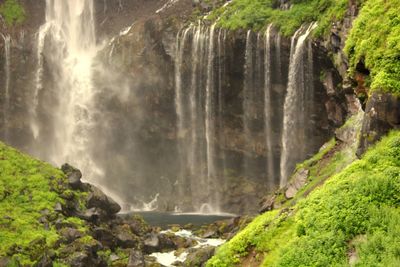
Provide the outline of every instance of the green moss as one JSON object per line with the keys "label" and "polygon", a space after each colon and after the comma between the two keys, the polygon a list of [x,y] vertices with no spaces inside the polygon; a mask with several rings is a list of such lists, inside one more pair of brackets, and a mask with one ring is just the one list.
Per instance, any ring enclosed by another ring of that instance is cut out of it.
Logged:
{"label": "green moss", "polygon": [[227,267],[232,266],[240,262],[240,259],[248,254],[250,250],[256,245],[256,238],[260,235],[265,232],[267,226],[274,221],[274,220],[278,215],[278,211],[272,211],[259,216],[253,220],[253,222],[247,226],[244,230],[239,233],[229,242],[220,247],[217,251],[217,255],[210,260],[207,264],[207,266],[216,267]]}
{"label": "green moss", "polygon": [[350,70],[353,74],[360,61],[369,69],[371,73],[372,82],[370,86],[372,91],[380,91],[389,92],[400,96],[400,11],[399,13],[400,0],[367,0],[364,5],[358,17],[355,21],[352,29],[346,43],[345,51],[349,57],[350,61]]}
{"label": "green moss", "polygon": [[249,226],[230,241],[217,250],[216,255],[208,262],[208,266],[234,266],[252,250],[265,257],[263,266],[349,266],[348,254],[352,252],[357,254],[358,259],[355,266],[399,266],[400,258],[400,250],[398,245],[400,241],[400,214],[399,210],[400,200],[400,131],[391,133],[378,144],[367,152],[363,159],[355,161],[349,166],[328,180],[325,184],[295,205],[292,209],[268,212],[257,217]]}
{"label": "green moss", "polygon": [[[39,222],[39,218],[42,216],[41,211],[46,210],[52,211],[57,202],[64,202],[59,198],[58,194],[50,189],[56,185],[66,183],[65,178],[61,172],[49,165],[33,159],[5,146],[0,142],[0,190],[2,198],[0,205],[0,256],[12,253],[15,249],[29,252],[30,242],[40,237],[45,239],[44,247],[52,245],[57,239],[57,235],[55,229],[45,230],[43,225]],[[30,262],[29,257],[22,252],[22,261]]]}
{"label": "green moss", "polygon": [[23,7],[19,2],[18,0],[7,0],[2,4],[0,6],[0,14],[5,20],[8,26],[9,25],[18,24],[24,22],[26,15],[25,11]]}
{"label": "green moss", "polygon": [[239,29],[248,29],[261,30],[271,23],[278,27],[284,35],[288,36],[294,33],[303,23],[312,22],[318,22],[318,26],[314,33],[319,37],[329,32],[332,22],[342,20],[347,10],[348,4],[348,0],[298,0],[292,1],[292,7],[287,10],[282,10],[278,8],[277,1],[271,0],[233,0],[231,4],[213,11],[208,18],[212,20],[218,20],[218,26],[234,30]]}
{"label": "green moss", "polygon": [[[59,195],[66,193],[68,186],[68,182],[65,176],[60,170],[55,168],[50,165],[30,157],[0,143],[0,254],[0,258],[6,256],[11,256],[23,265],[30,266],[34,264],[45,252],[51,249],[60,237],[55,228],[53,223],[58,219],[64,219],[62,215],[54,211],[54,209],[57,203],[65,204],[65,201]],[[73,224],[84,233],[87,230],[82,220],[75,218],[67,218],[65,221]],[[49,222],[49,226],[47,227],[39,221],[44,217]]]}

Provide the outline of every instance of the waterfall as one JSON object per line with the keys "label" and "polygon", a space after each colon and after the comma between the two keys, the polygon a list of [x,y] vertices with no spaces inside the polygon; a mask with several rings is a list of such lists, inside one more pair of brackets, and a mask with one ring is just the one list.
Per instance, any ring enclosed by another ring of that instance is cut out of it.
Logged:
{"label": "waterfall", "polygon": [[207,188],[208,194],[212,193],[210,189],[212,178],[215,178],[215,161],[214,157],[215,153],[214,140],[215,136],[214,113],[214,106],[215,102],[214,95],[214,57],[215,53],[214,48],[214,44],[215,24],[210,27],[209,32],[208,56],[207,63],[207,75],[206,88],[205,119],[206,140],[207,146],[206,154],[207,166]]}
{"label": "waterfall", "polygon": [[[225,143],[224,130],[224,123],[223,119],[224,113],[224,98],[223,89],[225,84],[226,74],[225,64],[224,59],[225,61],[226,46],[225,48],[226,40],[226,31],[220,28],[218,35],[218,43],[217,47],[218,51],[218,116],[217,114],[218,120],[218,125],[217,130],[219,134],[218,137],[219,144],[222,145]],[[219,157],[221,162],[220,166],[219,179],[223,181],[219,184],[225,188],[226,188],[225,178],[226,158],[223,149],[219,149]],[[217,202],[220,203],[220,197],[217,193]]]}
{"label": "waterfall", "polygon": [[[250,145],[251,139],[251,131],[250,127],[252,115],[252,105],[254,89],[254,71],[253,48],[252,33],[250,29],[247,32],[246,40],[245,57],[244,76],[243,99],[243,124],[244,140],[247,150],[252,150]],[[243,169],[245,174],[248,174],[249,168],[249,163],[247,157],[245,158],[244,163]]]}
{"label": "waterfall", "polygon": [[[36,85],[31,109],[32,113],[31,126],[35,139],[43,139],[49,137],[42,135],[46,131],[40,127],[51,125],[53,133],[51,140],[43,140],[48,145],[39,149],[46,150],[43,154],[45,159],[57,164],[69,162],[82,170],[85,178],[89,179],[94,183],[99,183],[98,178],[102,173],[90,156],[90,150],[95,109],[93,99],[96,93],[93,85],[92,68],[95,56],[100,48],[96,43],[95,30],[94,9],[93,0],[46,0],[46,20],[38,32],[37,55],[38,65],[36,73]],[[50,125],[47,120],[42,122],[38,112],[42,90],[52,91],[54,95],[52,106],[53,112]],[[44,88],[43,82],[44,68],[44,57],[46,57],[46,63],[54,81],[53,88]],[[48,47],[51,52],[46,54]]]}
{"label": "waterfall", "polygon": [[184,101],[182,95],[182,83],[183,58],[185,50],[185,46],[190,28],[188,28],[183,31],[179,31],[176,39],[175,64],[175,106],[177,118],[177,133],[178,145],[179,163],[181,167],[178,179],[178,188],[180,196],[185,196],[186,179],[187,173],[183,167],[187,165],[186,153],[185,149],[185,145],[182,140],[185,136],[185,129],[184,120],[185,122]]}
{"label": "waterfall", "polygon": [[306,134],[308,114],[305,111],[306,101],[313,89],[312,82],[308,79],[312,78],[312,57],[310,58],[311,49],[307,42],[307,38],[316,25],[313,23],[304,31],[303,27],[298,30],[293,36],[291,42],[291,46],[289,72],[287,91],[284,106],[283,133],[282,134],[282,149],[280,166],[281,168],[281,175],[280,186],[282,187],[286,185],[288,177],[295,167],[294,164],[304,159],[306,151]]}
{"label": "waterfall", "polygon": [[37,64],[35,84],[34,92],[33,97],[33,103],[30,110],[31,116],[30,125],[32,133],[35,139],[37,139],[39,135],[38,115],[38,111],[39,101],[40,94],[43,88],[43,73],[44,71],[43,56],[45,41],[45,39],[50,29],[51,25],[51,20],[42,25],[39,29],[37,36],[37,50],[36,54],[37,58]]}
{"label": "waterfall", "polygon": [[4,65],[5,79],[4,104],[3,109],[3,115],[4,135],[4,140],[8,141],[8,127],[10,107],[10,81],[11,53],[11,37],[8,35],[2,35],[4,40],[4,51],[5,63]]}
{"label": "waterfall", "polygon": [[[215,59],[223,45],[218,41],[223,35],[217,33],[215,26],[207,27],[200,24],[192,25],[182,31],[177,35],[175,61],[175,106],[177,117],[178,147],[181,164],[179,188],[180,194],[191,193],[191,207],[198,212],[205,204],[210,207],[212,212],[218,212],[220,204],[219,183],[217,176],[216,156],[217,152],[215,140],[217,135],[217,113],[222,112],[218,105],[219,101],[217,97],[221,90],[219,86],[222,75],[214,66],[219,62]],[[185,57],[185,51],[190,51],[189,57]],[[177,206],[180,211],[188,208]],[[189,61],[186,65],[184,60]]]}
{"label": "waterfall", "polygon": [[265,52],[264,67],[265,75],[264,98],[265,128],[266,146],[267,168],[267,173],[269,181],[273,180],[275,176],[274,163],[274,155],[272,147],[273,145],[272,116],[273,116],[271,96],[272,86],[272,78],[271,74],[273,61],[272,54],[272,49],[271,45],[272,39],[271,35],[272,31],[272,24],[270,24],[267,29],[265,33]]}

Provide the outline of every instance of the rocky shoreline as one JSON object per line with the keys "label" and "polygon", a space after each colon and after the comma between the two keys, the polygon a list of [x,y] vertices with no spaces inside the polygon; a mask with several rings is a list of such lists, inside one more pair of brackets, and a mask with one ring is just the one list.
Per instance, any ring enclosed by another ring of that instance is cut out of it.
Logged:
{"label": "rocky shoreline", "polygon": [[[40,223],[46,229],[56,229],[59,238],[50,249],[46,248],[46,238],[37,238],[29,243],[31,259],[37,262],[35,266],[46,267],[54,266],[54,263],[75,267],[84,266],[127,266],[131,267],[150,266],[203,266],[208,259],[212,257],[216,246],[223,243],[241,229],[248,221],[238,217],[197,228],[192,225],[171,225],[170,230],[164,231],[159,227],[150,226],[138,215],[134,214],[119,216],[121,206],[95,186],[81,181],[82,173],[77,169],[65,163],[61,169],[67,178],[67,182],[52,183],[51,191],[57,192],[64,201],[55,205],[53,210],[46,209],[41,211]],[[0,266],[8,266],[13,263],[17,266],[23,266],[13,256],[23,249],[15,245],[9,249],[6,257],[0,258]],[[180,260],[167,265],[162,265],[158,260],[169,256]]]}

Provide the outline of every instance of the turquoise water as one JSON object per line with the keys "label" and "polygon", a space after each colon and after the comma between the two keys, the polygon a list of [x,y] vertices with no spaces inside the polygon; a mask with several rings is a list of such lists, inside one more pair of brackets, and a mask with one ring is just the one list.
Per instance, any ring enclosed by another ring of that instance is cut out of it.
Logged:
{"label": "turquoise water", "polygon": [[[201,225],[214,223],[216,221],[228,219],[236,217],[233,215],[226,214],[218,215],[213,215],[189,213],[188,214],[182,213],[177,213],[155,212],[132,212],[131,214],[137,214],[143,217],[146,222],[150,225],[160,227],[164,229],[168,228],[168,224],[169,225],[175,224],[183,226],[188,224],[192,224],[195,226],[201,226]],[[129,214],[122,214],[120,216],[126,216]]]}

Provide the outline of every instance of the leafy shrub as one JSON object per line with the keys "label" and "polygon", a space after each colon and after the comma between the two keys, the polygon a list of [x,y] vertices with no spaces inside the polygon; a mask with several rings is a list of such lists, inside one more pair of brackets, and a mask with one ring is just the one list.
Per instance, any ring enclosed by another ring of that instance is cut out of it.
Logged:
{"label": "leafy shrub", "polygon": [[354,72],[358,63],[362,62],[370,70],[370,74],[372,79],[371,90],[376,92],[376,90],[390,92],[400,96],[400,11],[399,13],[400,0],[368,0],[365,3],[358,17],[355,21],[346,44],[345,51],[350,59],[350,71]]}
{"label": "leafy shrub", "polygon": [[277,1],[271,0],[233,0],[231,4],[213,11],[209,19],[218,21],[218,25],[222,27],[235,30],[241,28],[245,29],[250,28],[257,30],[261,30],[271,23],[278,27],[284,35],[288,36],[292,34],[304,23],[317,21],[319,25],[315,32],[318,37],[328,32],[332,21],[342,20],[349,4],[347,0],[298,0],[292,1],[292,7],[287,10],[280,10],[277,5]]}
{"label": "leafy shrub", "polygon": [[0,6],[0,14],[5,20],[8,25],[11,25],[15,23],[22,23],[25,19],[26,14],[24,9],[20,3],[16,0],[7,0],[2,4]]}
{"label": "leafy shrub", "polygon": [[266,257],[262,266],[349,266],[348,256],[351,251],[355,252],[357,256],[356,266],[399,266],[400,258],[400,215],[399,211],[400,203],[400,131],[392,133],[381,141],[378,145],[367,152],[363,159],[356,161],[333,177],[320,188],[314,191],[305,199],[296,204],[291,212],[273,211],[261,215],[236,237],[221,247],[213,258],[209,261],[208,266],[233,266],[237,263],[252,250]]}

